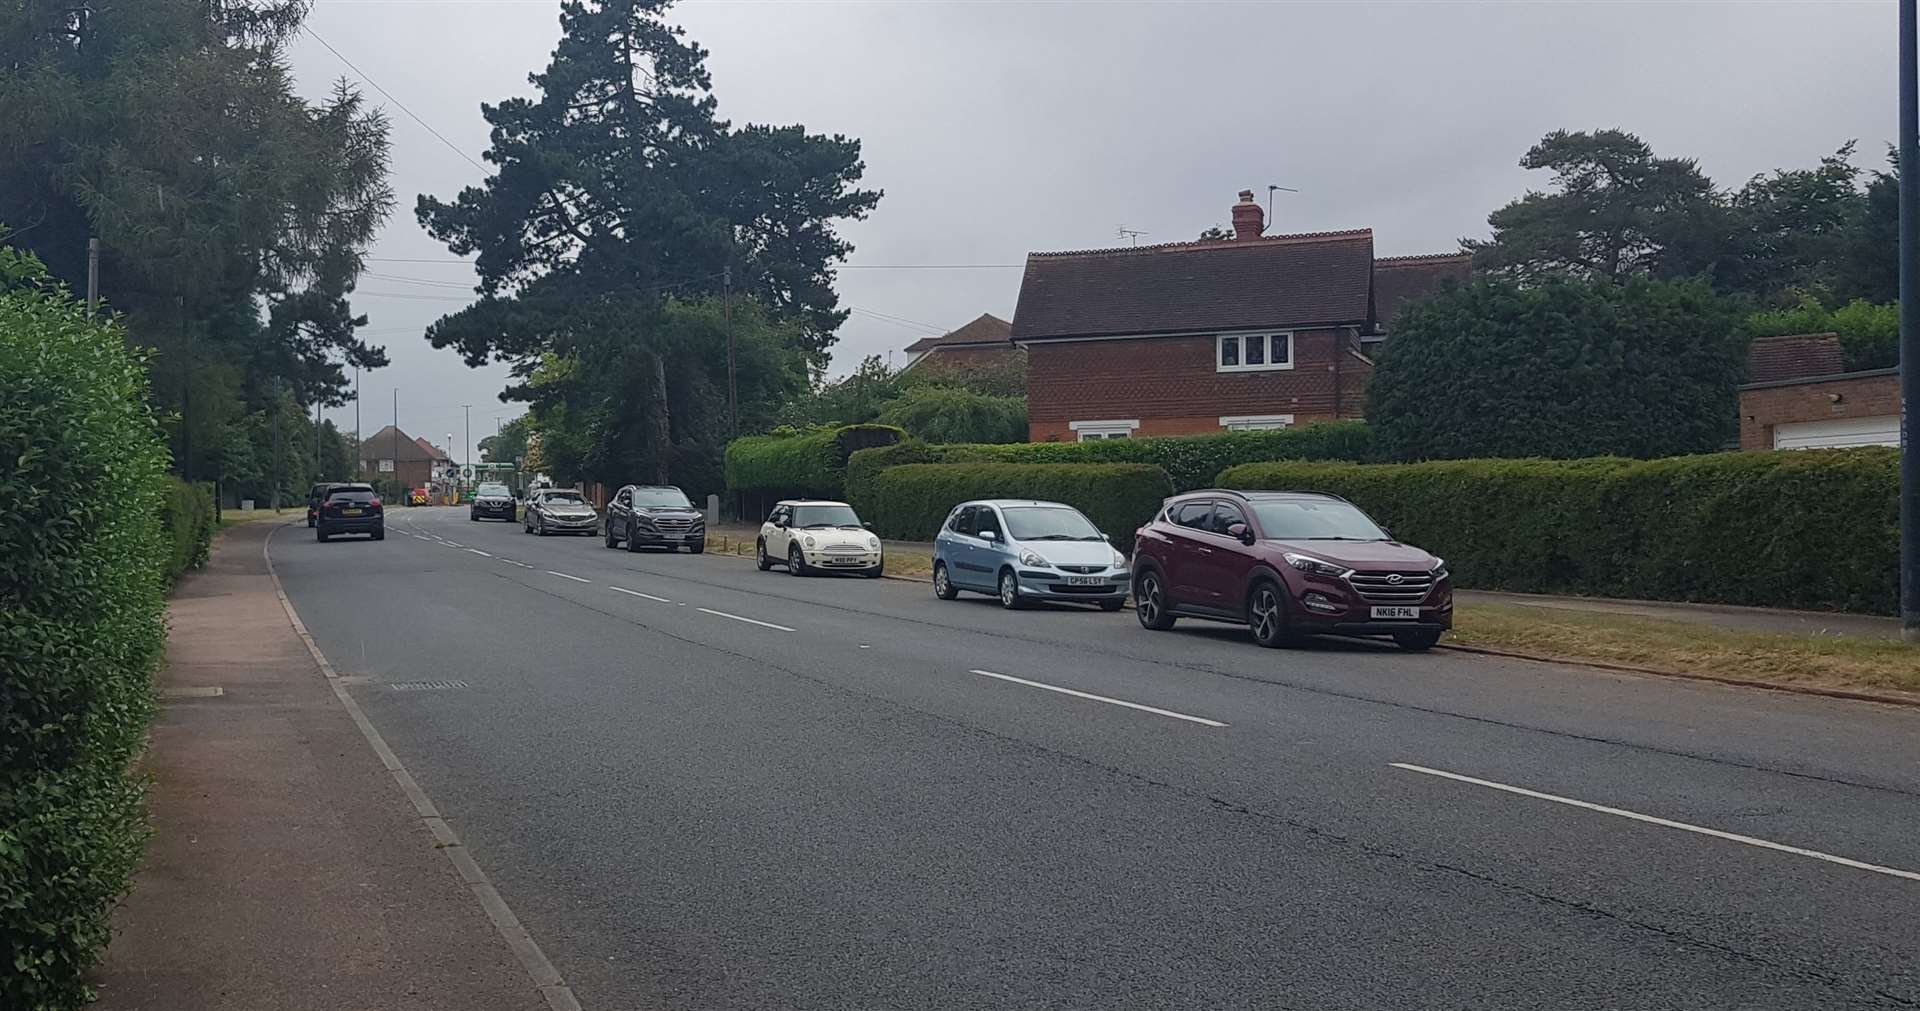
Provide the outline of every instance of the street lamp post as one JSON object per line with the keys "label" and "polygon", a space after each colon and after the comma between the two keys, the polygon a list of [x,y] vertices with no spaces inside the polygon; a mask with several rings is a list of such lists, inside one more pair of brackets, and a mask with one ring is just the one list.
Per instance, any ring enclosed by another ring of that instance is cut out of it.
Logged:
{"label": "street lamp post", "polygon": [[1905,640],[1920,644],[1920,445],[1920,426],[1915,423],[1915,410],[1920,407],[1920,300],[1920,199],[1920,79],[1920,54],[1916,48],[1916,0],[1899,0],[1899,50],[1900,98],[1898,139],[1899,161],[1899,249],[1901,436],[1900,546],[1902,587],[1900,608]]}

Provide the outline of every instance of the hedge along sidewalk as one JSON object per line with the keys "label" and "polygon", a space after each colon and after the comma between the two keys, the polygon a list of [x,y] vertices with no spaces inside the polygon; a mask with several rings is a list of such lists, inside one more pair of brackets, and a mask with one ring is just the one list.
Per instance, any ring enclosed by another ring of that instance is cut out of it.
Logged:
{"label": "hedge along sidewalk", "polygon": [[186,576],[169,608],[172,632],[160,690],[221,689],[221,696],[164,698],[144,764],[153,781],[150,803],[154,835],[132,893],[114,914],[115,938],[95,975],[101,1011],[248,1011],[264,1008],[376,1008],[545,1010],[544,1001],[322,677],[276,596],[261,553],[266,537],[286,525],[262,522],[236,526],[219,534],[208,569]]}

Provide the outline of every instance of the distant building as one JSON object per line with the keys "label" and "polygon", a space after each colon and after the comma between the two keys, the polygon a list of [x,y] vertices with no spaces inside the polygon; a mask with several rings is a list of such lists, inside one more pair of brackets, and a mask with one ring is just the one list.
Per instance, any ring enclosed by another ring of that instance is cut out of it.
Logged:
{"label": "distant building", "polygon": [[359,448],[359,475],[362,480],[397,480],[407,488],[428,485],[450,462],[447,454],[425,440],[411,437],[390,424],[362,441]]}
{"label": "distant building", "polygon": [[1025,355],[1010,340],[1012,324],[990,314],[984,314],[961,327],[942,335],[922,338],[905,348],[910,357],[905,368],[965,367],[1000,364]]}
{"label": "distant building", "polygon": [[1749,347],[1748,382],[1739,388],[1740,444],[1746,450],[1795,449],[1875,445],[1898,446],[1900,437],[1900,393],[1898,368],[1848,372],[1837,335],[1829,333],[1756,338]]}

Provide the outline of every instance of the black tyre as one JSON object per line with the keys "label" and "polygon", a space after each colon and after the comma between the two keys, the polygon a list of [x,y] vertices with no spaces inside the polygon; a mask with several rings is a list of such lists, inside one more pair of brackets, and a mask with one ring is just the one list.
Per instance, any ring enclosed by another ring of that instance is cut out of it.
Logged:
{"label": "black tyre", "polygon": [[616,535],[612,524],[609,521],[606,525],[604,541],[607,549],[616,549],[619,545],[619,540]]}
{"label": "black tyre", "polygon": [[385,534],[384,527],[380,527],[375,529],[372,534],[372,539],[376,541],[383,541],[385,538]]}
{"label": "black tyre", "polygon": [[691,543],[687,546],[690,554],[700,554],[704,553],[705,547],[705,542],[704,540]]}
{"label": "black tyre", "polygon": [[469,518],[471,522],[478,522],[480,518],[477,511],[470,510]]}
{"label": "black tyre", "polygon": [[1250,634],[1257,644],[1268,648],[1277,648],[1288,643],[1289,635],[1284,592],[1271,581],[1263,579],[1255,583],[1248,596],[1246,607],[1246,619]]}
{"label": "black tyre", "polygon": [[884,561],[868,569],[863,571],[862,575],[866,578],[873,579],[877,579],[884,576]]}
{"label": "black tyre", "polygon": [[1440,630],[1430,629],[1413,629],[1394,633],[1393,638],[1397,646],[1404,650],[1418,652],[1430,650],[1437,644],[1442,634]]}
{"label": "black tyre", "polygon": [[808,569],[801,549],[796,545],[790,545],[787,566],[789,574],[795,576],[801,576],[807,574]]}
{"label": "black tyre", "polygon": [[1163,577],[1157,569],[1150,568],[1141,572],[1135,582],[1135,607],[1137,618],[1143,627],[1152,630],[1167,630],[1173,628],[1176,620],[1171,612]]}
{"label": "black tyre", "polygon": [[630,525],[625,532],[624,540],[626,545],[627,550],[631,553],[640,553],[641,547]]}
{"label": "black tyre", "polygon": [[1008,610],[1015,610],[1023,608],[1027,601],[1020,593],[1016,575],[1012,569],[1003,569],[1000,575],[998,587],[998,598],[1002,607]]}
{"label": "black tyre", "polygon": [[1125,604],[1124,597],[1119,599],[1103,600],[1099,602],[1099,606],[1102,611],[1111,613],[1120,611]]}
{"label": "black tyre", "polygon": [[321,543],[326,543],[329,539],[329,535],[323,531],[316,529],[316,540]]}
{"label": "black tyre", "polygon": [[934,567],[933,580],[934,593],[939,599],[951,601],[959,596],[959,589],[952,584],[946,564],[939,561]]}
{"label": "black tyre", "polygon": [[756,541],[755,558],[757,568],[761,571],[769,571],[775,562],[767,555],[764,539]]}
{"label": "black tyre", "polygon": [[547,532],[543,520],[536,520],[534,528],[534,532],[536,536],[546,536]]}

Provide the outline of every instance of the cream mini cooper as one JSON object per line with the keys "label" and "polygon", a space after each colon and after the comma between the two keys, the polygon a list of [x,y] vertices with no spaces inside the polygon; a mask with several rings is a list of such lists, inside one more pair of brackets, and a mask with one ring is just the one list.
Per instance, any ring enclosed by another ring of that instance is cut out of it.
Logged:
{"label": "cream mini cooper", "polygon": [[835,501],[789,500],[777,503],[761,527],[756,544],[756,562],[762,572],[778,564],[785,565],[790,575],[800,576],[819,572],[852,571],[873,579],[883,575],[884,557],[881,540],[869,531],[849,505]]}

